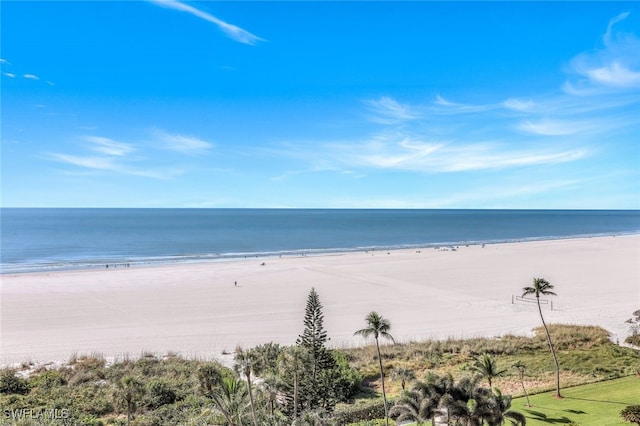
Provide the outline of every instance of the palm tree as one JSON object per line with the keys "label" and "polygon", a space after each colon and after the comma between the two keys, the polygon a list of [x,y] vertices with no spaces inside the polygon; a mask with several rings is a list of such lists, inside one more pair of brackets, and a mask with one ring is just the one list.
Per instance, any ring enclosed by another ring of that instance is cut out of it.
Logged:
{"label": "palm tree", "polygon": [[130,426],[131,417],[136,407],[136,401],[140,399],[144,394],[144,387],[142,383],[133,376],[128,375],[121,378],[116,384],[116,397],[119,402],[126,404],[127,416],[127,426]]}
{"label": "palm tree", "polygon": [[396,367],[392,372],[392,377],[391,375],[392,380],[401,380],[401,387],[404,392],[407,382],[416,379],[415,374],[413,370],[402,367]]}
{"label": "palm tree", "polygon": [[226,377],[224,379],[221,372],[222,365],[206,364],[198,369],[198,376],[203,393],[213,401],[215,409],[224,416],[229,426],[237,426],[242,424],[242,418],[245,416],[247,391],[242,382],[238,379]]}
{"label": "palm tree", "polygon": [[505,369],[499,370],[496,362],[494,358],[486,353],[481,356],[477,358],[471,367],[471,369],[477,373],[482,377],[487,379],[490,390],[492,387],[492,380],[498,377],[503,376],[506,371]]}
{"label": "palm tree", "polygon": [[507,419],[515,426],[526,426],[526,420],[525,416],[518,412],[510,410],[511,406],[511,396],[502,394],[497,388],[492,396],[490,406],[490,414],[486,417],[487,423],[491,426],[500,426],[504,424]]}
{"label": "palm tree", "polygon": [[354,335],[359,335],[365,338],[374,337],[375,339],[380,372],[385,413],[385,420],[386,426],[389,426],[389,418],[384,379],[384,375],[379,344],[379,338],[385,338],[390,340],[395,343],[394,338],[389,334],[390,326],[391,328],[390,322],[374,311],[371,311],[368,315],[365,320],[367,324],[367,327],[359,330],[354,333]]}
{"label": "palm tree", "polygon": [[281,389],[281,384],[280,380],[277,376],[273,374],[268,374],[264,379],[259,389],[261,393],[266,401],[269,408],[270,418],[274,420],[275,414],[275,410],[277,402],[278,395]]}
{"label": "palm tree", "polygon": [[517,369],[519,373],[520,382],[527,401],[527,406],[531,408],[531,406],[528,394],[524,385],[524,372],[526,368],[526,367],[520,360],[513,365],[513,367]]}
{"label": "palm tree", "polygon": [[431,398],[429,394],[425,392],[426,387],[422,386],[418,386],[409,391],[404,391],[402,395],[395,404],[389,411],[390,417],[397,417],[396,422],[407,421],[416,422],[419,426],[430,419],[434,419],[435,415],[438,414],[437,399]]}
{"label": "palm tree", "polygon": [[634,423],[640,426],[640,405],[629,405],[623,409],[620,413],[621,418],[627,422]]}
{"label": "palm tree", "polygon": [[225,377],[218,384],[209,395],[213,401],[216,409],[225,417],[229,426],[241,426],[246,418],[247,398],[247,390],[243,383],[240,379]]}
{"label": "palm tree", "polygon": [[234,358],[235,362],[235,371],[245,375],[247,381],[247,385],[251,408],[254,426],[258,426],[258,423],[255,408],[253,395],[252,391],[251,374],[259,369],[258,362],[258,358],[253,351],[244,351],[239,345],[236,349],[236,353]]}
{"label": "palm tree", "polygon": [[282,372],[286,374],[289,373],[293,376],[293,416],[294,420],[297,418],[299,409],[299,399],[298,395],[300,380],[310,359],[309,351],[303,346],[298,345],[287,348],[281,355],[279,362],[279,366]]}
{"label": "palm tree", "polygon": [[447,408],[452,418],[462,422],[466,426],[482,426],[484,422],[483,418],[488,415],[489,409],[485,400],[472,398],[465,401],[452,399],[451,397],[447,397],[446,401]]}
{"label": "palm tree", "polygon": [[554,361],[556,377],[556,398],[562,398],[560,391],[560,383],[559,366],[556,354],[552,342],[550,334],[542,313],[540,302],[540,294],[545,295],[554,296],[557,294],[552,291],[553,287],[549,282],[542,278],[534,278],[532,287],[524,287],[522,297],[533,294],[535,295],[539,312],[546,334],[551,353]]}
{"label": "palm tree", "polygon": [[442,407],[442,411],[444,411],[447,417],[447,424],[449,421],[449,413],[446,407],[447,396],[450,396],[455,393],[459,393],[455,385],[453,376],[449,373],[443,376],[440,376],[434,373],[429,372],[426,377],[425,381],[419,381],[414,384],[414,388],[418,388],[421,389],[431,397],[437,407]]}

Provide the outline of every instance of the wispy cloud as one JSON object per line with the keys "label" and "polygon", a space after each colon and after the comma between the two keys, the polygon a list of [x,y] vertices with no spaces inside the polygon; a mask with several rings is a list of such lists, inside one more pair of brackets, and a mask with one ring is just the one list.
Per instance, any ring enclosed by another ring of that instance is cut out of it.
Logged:
{"label": "wispy cloud", "polygon": [[[40,76],[33,73],[22,73],[22,71],[19,72],[15,70],[11,70],[14,72],[4,71],[3,70],[2,75],[9,78],[14,78],[21,73],[23,79],[24,78],[30,80],[37,81],[41,80]],[[0,65],[7,66],[13,65],[7,60],[3,58],[0,58]],[[52,82],[48,80],[45,83],[51,86],[55,86],[56,85]],[[14,68],[13,66],[9,68]]]}
{"label": "wispy cloud", "polygon": [[[586,151],[580,150],[547,150],[541,149],[513,150],[503,145],[493,144],[475,144],[471,145],[457,144],[445,144],[441,145],[417,142],[405,143],[387,145],[382,152],[356,154],[352,159],[357,165],[369,167],[404,170],[428,173],[459,172],[502,169],[537,165],[565,163],[578,160],[586,155]],[[365,149],[361,146],[360,151]]]}
{"label": "wispy cloud", "polygon": [[181,134],[169,133],[161,129],[155,129],[151,130],[154,136],[161,144],[163,148],[174,151],[191,154],[198,154],[206,152],[213,148],[213,144],[196,137]]}
{"label": "wispy cloud", "polygon": [[97,152],[111,156],[123,157],[135,151],[135,149],[131,144],[115,141],[106,137],[94,136],[84,136],[84,140],[91,143],[90,149]]}
{"label": "wispy cloud", "polygon": [[375,138],[358,142],[332,142],[308,144],[306,150],[299,143],[294,151],[290,146],[278,154],[291,156],[310,164],[317,170],[348,170],[362,173],[368,170],[390,170],[414,172],[423,174],[468,172],[519,168],[533,166],[552,165],[577,161],[591,155],[587,148],[555,148],[532,146],[520,149],[516,144],[509,144],[501,142],[485,142],[465,143],[458,141],[427,141],[408,136],[397,135],[393,137],[381,135]]}
{"label": "wispy cloud", "polygon": [[527,112],[531,111],[535,108],[536,104],[531,100],[522,100],[514,98],[510,98],[505,101],[502,104],[505,108],[516,111]]}
{"label": "wispy cloud", "polygon": [[383,124],[394,124],[405,121],[412,120],[419,118],[420,114],[411,107],[400,103],[388,96],[385,96],[375,100],[367,100],[365,103],[372,114],[370,117],[371,121]]}
{"label": "wispy cloud", "polygon": [[178,169],[166,169],[158,170],[138,168],[123,163],[119,161],[114,157],[109,157],[81,156],[58,153],[51,153],[50,158],[59,162],[83,168],[92,170],[112,172],[118,174],[137,176],[156,179],[169,179],[182,174],[182,171]]}
{"label": "wispy cloud", "polygon": [[607,64],[599,68],[587,69],[583,72],[594,82],[605,85],[624,87],[635,87],[640,86],[640,72],[634,71],[616,61],[612,63]]}
{"label": "wispy cloud", "polygon": [[569,66],[569,72],[579,77],[565,81],[564,91],[572,95],[585,95],[596,94],[606,89],[635,89],[640,88],[640,57],[638,53],[640,49],[640,40],[632,34],[615,33],[615,24],[625,20],[631,13],[625,12],[611,19],[603,36],[603,45],[593,51],[580,54],[572,59]]}
{"label": "wispy cloud", "polygon": [[561,120],[549,120],[547,119],[535,121],[525,120],[517,126],[520,130],[538,135],[551,136],[559,136],[570,135],[588,131],[593,129],[593,123]]}
{"label": "wispy cloud", "polygon": [[136,144],[124,142],[101,136],[93,135],[86,135],[81,137],[83,152],[77,153],[66,153],[56,152],[45,155],[51,160],[84,169],[118,174],[144,177],[156,179],[171,179],[184,173],[183,168],[167,166],[165,161],[161,158],[155,160],[149,157],[154,152],[150,152],[145,156],[138,154],[140,149]]}
{"label": "wispy cloud", "polygon": [[176,0],[147,0],[150,2],[159,6],[185,12],[204,20],[214,24],[229,37],[234,40],[243,44],[254,45],[261,41],[265,40],[241,28],[226,22],[208,13],[198,9],[192,6]]}
{"label": "wispy cloud", "polygon": [[500,105],[489,104],[481,105],[465,104],[451,101],[438,94],[432,104],[439,108],[433,111],[434,113],[443,114],[460,114],[475,113],[489,110],[497,108]]}
{"label": "wispy cloud", "polygon": [[426,102],[399,102],[390,95],[365,102],[369,120],[386,126],[376,134],[361,137],[350,141],[316,141],[312,143],[290,143],[285,153],[309,165],[306,170],[330,171],[351,170],[363,174],[378,170],[411,172],[420,174],[463,173],[502,170],[513,172],[530,167],[548,166],[557,171],[571,169],[570,164],[589,159],[602,144],[602,135],[613,130],[629,129],[640,124],[634,111],[639,102],[634,90],[640,83],[639,55],[640,45],[633,35],[615,34],[615,25],[629,15],[622,14],[610,21],[605,38],[606,47],[578,55],[570,62],[567,81],[576,88],[577,94],[550,87],[546,93],[515,94],[504,99],[479,104],[466,102],[463,95],[458,95],[463,101],[453,101],[441,94]]}
{"label": "wispy cloud", "polygon": [[613,40],[613,26],[617,23],[622,21],[626,19],[631,14],[628,12],[623,12],[618,15],[610,20],[608,24],[607,29],[603,37],[603,42],[606,46],[610,46]]}
{"label": "wispy cloud", "polygon": [[56,160],[73,165],[85,168],[101,170],[110,170],[114,171],[120,168],[115,162],[113,158],[105,157],[97,157],[79,156],[60,153],[52,153],[51,157]]}

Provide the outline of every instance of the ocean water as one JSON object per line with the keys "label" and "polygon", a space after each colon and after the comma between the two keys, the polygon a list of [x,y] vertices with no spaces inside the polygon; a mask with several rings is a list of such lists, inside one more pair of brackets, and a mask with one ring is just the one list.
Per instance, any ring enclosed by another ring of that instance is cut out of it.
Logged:
{"label": "ocean water", "polygon": [[470,244],[640,233],[640,211],[510,210],[362,210],[306,209],[44,209],[2,208],[0,212],[0,273],[9,273],[69,269],[104,268],[106,264],[133,265],[178,262],[209,261],[252,256],[295,255],[331,252]]}

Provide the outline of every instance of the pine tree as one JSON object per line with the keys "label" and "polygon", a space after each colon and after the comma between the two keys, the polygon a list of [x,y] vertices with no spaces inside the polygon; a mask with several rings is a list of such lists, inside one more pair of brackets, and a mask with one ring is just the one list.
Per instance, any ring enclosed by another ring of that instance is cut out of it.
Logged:
{"label": "pine tree", "polygon": [[308,397],[305,408],[312,409],[321,405],[322,397],[327,394],[328,390],[323,385],[321,378],[321,371],[331,369],[335,366],[335,362],[330,352],[325,346],[326,342],[329,340],[323,326],[323,319],[322,306],[315,288],[312,288],[307,301],[304,323],[304,332],[297,340],[297,344],[305,348],[310,353],[310,376],[307,381],[303,384]]}

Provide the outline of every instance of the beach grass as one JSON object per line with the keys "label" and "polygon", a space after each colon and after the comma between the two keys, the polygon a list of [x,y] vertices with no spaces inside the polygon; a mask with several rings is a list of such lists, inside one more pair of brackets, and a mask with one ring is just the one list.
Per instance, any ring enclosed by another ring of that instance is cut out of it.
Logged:
{"label": "beach grass", "polygon": [[605,426],[615,426],[630,425],[621,419],[620,413],[626,406],[639,403],[640,391],[640,377],[630,376],[622,378],[563,389],[564,399],[556,399],[552,393],[541,393],[530,397],[532,407],[527,407],[525,397],[517,398],[512,401],[512,409],[519,411],[526,416],[528,426],[556,425]]}
{"label": "beach grass", "polygon": [[[443,341],[433,340],[385,346],[382,350],[387,375],[391,376],[393,368],[407,368],[413,370],[416,378],[421,380],[427,373],[446,374],[450,373],[456,378],[470,373],[469,366],[477,356],[487,353],[495,357],[500,368],[507,370],[504,377],[498,378],[495,383],[504,393],[518,396],[523,394],[518,372],[513,366],[519,361],[525,365],[524,383],[529,393],[543,392],[553,388],[554,378],[553,363],[542,327],[535,329],[532,337],[509,335],[492,339],[481,338],[473,339],[448,339]],[[632,375],[640,368],[640,353],[632,349],[619,346],[609,340],[609,333],[601,327],[551,324],[549,328],[556,346],[561,372],[562,386],[573,386]],[[360,372],[371,387],[377,389],[379,383],[375,353],[372,346],[346,350],[349,361]],[[401,393],[400,382],[390,381],[389,392],[392,397]]]}
{"label": "beach grass", "polygon": [[[608,333],[600,327],[559,325],[551,325],[550,329],[558,343],[565,399],[557,400],[546,391],[553,389],[553,365],[544,339],[538,329],[535,336],[505,336],[501,338],[413,342],[383,347],[384,367],[390,372],[394,367],[401,366],[415,370],[417,379],[422,379],[427,372],[450,373],[457,378],[471,374],[468,365],[479,354],[489,352],[507,372],[506,376],[496,380],[495,384],[505,394],[517,395],[522,393],[516,369],[509,367],[518,360],[527,365],[525,381],[533,407],[526,407],[524,398],[514,399],[513,408],[528,416],[527,424],[535,425],[550,424],[623,425],[618,413],[626,406],[635,403],[640,392],[640,378],[635,374],[640,362],[640,352],[617,346],[607,338]],[[28,407],[43,409],[54,407],[68,408],[76,420],[89,424],[121,424],[122,410],[113,401],[113,384],[126,375],[136,376],[145,385],[146,395],[140,402],[137,424],[178,424],[194,418],[209,420],[211,403],[199,390],[198,370],[207,364],[225,370],[220,364],[198,360],[188,360],[172,354],[163,357],[144,353],[138,358],[109,363],[99,353],[88,356],[74,355],[65,366],[53,370],[43,367],[23,371],[17,377],[7,369],[3,373],[3,383],[11,384],[15,391],[0,392],[0,406],[10,411]],[[380,396],[378,392],[375,347],[370,345],[344,351],[346,359],[364,378],[362,390],[350,403],[337,405],[336,411],[343,412],[345,417],[358,419],[360,415],[380,411]],[[389,381],[391,401],[401,393],[400,384],[396,381]],[[585,386],[566,387],[592,382]]]}

